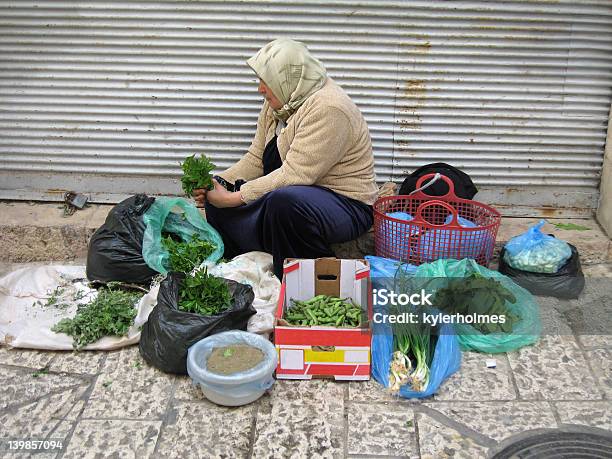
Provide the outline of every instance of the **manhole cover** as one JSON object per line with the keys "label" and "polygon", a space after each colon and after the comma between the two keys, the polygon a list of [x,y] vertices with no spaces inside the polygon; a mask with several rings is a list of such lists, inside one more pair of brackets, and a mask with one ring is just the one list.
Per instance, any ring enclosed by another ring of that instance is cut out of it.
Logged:
{"label": "manhole cover", "polygon": [[552,459],[569,458],[573,459],[590,458],[612,458],[612,434],[589,432],[584,429],[580,431],[555,431],[534,435],[517,441],[506,447],[501,451],[493,456],[493,459]]}

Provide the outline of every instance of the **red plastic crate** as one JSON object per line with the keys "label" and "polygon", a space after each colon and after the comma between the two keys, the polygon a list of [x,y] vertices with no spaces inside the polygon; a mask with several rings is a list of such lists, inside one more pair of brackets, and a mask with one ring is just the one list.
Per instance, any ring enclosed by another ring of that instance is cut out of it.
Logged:
{"label": "red plastic crate", "polygon": [[[379,198],[374,205],[374,230],[376,255],[416,265],[446,258],[458,259],[472,258],[482,265],[487,266],[492,259],[498,229],[501,222],[501,214],[494,208],[476,201],[460,198],[455,195],[453,182],[445,176],[441,176],[450,189],[445,196],[431,196],[422,191],[418,191],[410,195],[402,195]],[[387,215],[394,212],[404,212],[414,217],[410,221],[394,218]],[[433,178],[436,174],[429,174],[422,177],[417,181],[416,188],[420,188],[426,180]],[[475,224],[473,228],[461,226],[457,217],[461,217]]]}

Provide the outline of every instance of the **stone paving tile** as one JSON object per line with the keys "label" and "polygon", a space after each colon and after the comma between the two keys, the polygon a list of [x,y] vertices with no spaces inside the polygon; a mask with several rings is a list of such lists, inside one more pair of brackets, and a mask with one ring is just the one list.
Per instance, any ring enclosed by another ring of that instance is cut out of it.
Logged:
{"label": "stone paving tile", "polygon": [[0,391],[0,410],[10,407],[36,401],[36,400],[49,394],[61,392],[75,387],[88,385],[88,381],[75,376],[49,373],[50,374],[37,374],[33,369],[20,369],[5,367],[0,370],[0,387],[2,387],[2,391]]}
{"label": "stone paving tile", "polygon": [[612,259],[612,244],[609,245],[606,261],[607,259],[607,263],[604,263],[592,265],[582,265],[581,267],[586,278],[592,277],[607,278],[612,277],[612,265],[610,262]]}
{"label": "stone paving tile", "polygon": [[[16,413],[17,419],[7,419],[3,414],[0,418],[0,423],[8,429],[7,433],[3,433],[3,438],[10,437],[17,439],[25,439],[48,440],[62,443],[55,448],[51,449],[47,452],[37,452],[33,454],[18,453],[14,454],[7,454],[3,452],[2,457],[8,459],[30,457],[38,459],[49,459],[54,458],[68,446],[67,438],[73,427],[76,419],[86,401],[80,400],[73,404],[75,397],[81,397],[85,388],[74,390],[58,394],[42,400],[36,404],[26,406]],[[62,399],[68,397],[67,403],[62,404]],[[11,434],[10,429],[15,429],[17,433]],[[63,415],[64,421],[60,419]],[[69,410],[68,415],[65,410]]]}
{"label": "stone paving tile", "polygon": [[99,373],[106,353],[105,352],[85,351],[75,352],[65,351],[54,353],[54,358],[49,367],[51,371],[93,375]]}
{"label": "stone paving tile", "polygon": [[[434,399],[440,401],[482,401],[505,400],[515,400],[517,395],[512,383],[509,364],[504,354],[497,355],[483,354],[472,352],[463,352],[460,370],[444,381]],[[486,359],[495,359],[497,368],[486,368]]]}
{"label": "stone paving tile", "polygon": [[392,395],[389,390],[381,385],[373,379],[366,381],[351,381],[349,384],[349,400],[363,402],[396,402],[401,399]]}
{"label": "stone paving tile", "polygon": [[[311,381],[287,380],[277,380],[266,396],[274,403],[282,403],[285,401],[295,401],[306,400],[316,402],[323,402],[330,398],[334,398],[342,400],[344,396],[344,389],[347,385],[347,383],[321,379],[309,380]],[[206,399],[202,392],[198,387],[194,385],[189,377],[177,377],[177,382],[174,397],[177,400],[187,400],[200,401]]]}
{"label": "stone paving tile", "polygon": [[46,367],[54,356],[53,352],[40,351],[34,350],[28,350],[16,348],[9,348],[2,346],[4,347],[0,347],[0,364],[18,366],[39,369]]}
{"label": "stone paving tile", "polygon": [[67,441],[68,437],[72,430],[74,425],[83,409],[85,405],[86,401],[84,400],[79,400],[72,408],[62,421],[60,422],[49,436],[49,438],[56,439],[61,439]]}
{"label": "stone paving tile", "polygon": [[563,315],[576,335],[609,335],[612,328],[612,282],[608,279],[590,279],[587,283],[584,294],[577,300],[559,301],[557,308]]}
{"label": "stone paving tile", "polygon": [[30,453],[22,452],[7,453],[3,452],[2,459],[22,459],[26,458],[37,459],[53,459],[58,457],[58,451],[61,451],[62,448],[61,445],[57,447],[56,452],[34,452]]}
{"label": "stone paving tile", "polygon": [[557,426],[552,409],[547,402],[474,402],[460,403],[441,402],[427,404],[427,407],[440,413],[453,421],[494,440],[500,441],[517,433],[538,428],[553,428]]}
{"label": "stone paving tile", "polygon": [[199,401],[206,399],[201,390],[201,389],[194,385],[190,377],[186,376],[177,376],[177,379],[174,396],[174,399],[178,400]]}
{"label": "stone paving tile", "polygon": [[153,453],[160,431],[161,421],[86,420],[81,420],[77,425],[63,458],[77,458],[122,457],[152,457]]}
{"label": "stone paving tile", "polygon": [[508,353],[510,363],[519,391],[519,395],[522,399],[531,400],[598,400],[602,398],[602,394],[590,372],[585,358],[573,337],[553,336],[546,336],[533,346],[528,346],[514,352]]}
{"label": "stone paving tile", "polygon": [[603,392],[608,400],[612,399],[612,350],[608,349],[596,349],[591,351],[587,351],[586,355],[600,388]]}
{"label": "stone paving tile", "polygon": [[462,458],[469,459],[486,457],[487,448],[477,443],[472,439],[458,432],[452,428],[428,416],[424,413],[417,413],[416,417],[418,426],[421,459]]}
{"label": "stone paving tile", "polygon": [[578,341],[586,348],[612,348],[612,336],[608,335],[578,335]]}
{"label": "stone paving tile", "polygon": [[123,418],[154,419],[161,418],[165,412],[175,379],[175,376],[167,375],[146,364],[139,355],[137,345],[109,353],[101,373],[98,377],[95,386],[83,415],[84,418]]}
{"label": "stone paving tile", "polygon": [[562,424],[573,424],[597,427],[608,430],[612,430],[612,407],[609,400],[598,402],[558,402],[554,404]]}
{"label": "stone paving tile", "polygon": [[169,414],[168,419],[163,429],[155,455],[167,458],[173,458],[200,457],[205,458],[222,457],[226,458],[235,457],[246,457],[249,450],[249,443],[256,404],[233,408],[219,406],[207,401],[201,402],[175,402]]}
{"label": "stone paving tile", "polygon": [[[585,301],[589,301],[602,298],[609,294],[612,294],[612,284],[610,284],[608,275],[585,277],[585,287],[579,298],[568,300],[572,305],[577,305]],[[602,274],[607,274],[612,273],[612,259],[607,263],[601,265]],[[612,250],[612,239],[608,238],[608,247]]]}
{"label": "stone paving tile", "polygon": [[540,307],[539,310],[542,330],[540,335],[545,336],[547,335],[552,336],[569,336],[574,334],[568,322],[567,317],[558,310],[558,299],[550,297],[536,297],[537,302]]}
{"label": "stone paving tile", "polygon": [[82,386],[72,389],[67,389],[66,391],[45,397],[35,402],[12,408],[0,413],[0,423],[2,426],[2,434],[5,438],[26,439],[33,439],[40,440],[46,438],[56,427],[60,423],[61,419],[68,415],[74,406],[78,403],[78,399],[84,394],[87,386]]}
{"label": "stone paving tile", "polygon": [[272,403],[284,403],[294,401],[307,401],[313,403],[325,403],[332,399],[342,401],[344,397],[344,389],[349,385],[345,382],[337,382],[327,379],[315,379],[311,380],[278,380],[269,391],[269,396]]}
{"label": "stone paving tile", "polygon": [[[332,398],[325,400],[313,400],[305,396],[300,400],[283,400],[278,396],[265,396],[261,399],[256,421],[256,429],[253,450],[253,458],[265,458],[274,457],[291,458],[316,457],[335,458],[343,455],[344,445],[344,422],[343,410],[344,404],[342,398]],[[313,391],[308,394],[317,397]]]}
{"label": "stone paving tile", "polygon": [[72,406],[70,410],[63,418],[64,421],[76,421],[88,401],[82,395],[81,398]]}
{"label": "stone paving tile", "polygon": [[[18,453],[3,454],[2,459],[22,459],[26,458],[37,459],[54,459],[58,457],[58,453],[56,452],[52,453],[40,452],[28,454],[28,453],[16,452]],[[61,450],[61,447],[58,447],[58,451]]]}
{"label": "stone paving tile", "polygon": [[416,437],[414,422],[414,411],[406,405],[390,404],[374,404],[350,403],[348,411],[348,453],[351,454],[372,456],[379,455],[410,457],[418,457]]}
{"label": "stone paving tile", "polygon": [[[69,442],[69,436],[73,430],[77,419],[79,415],[82,411],[85,404],[85,400],[80,400],[75,404],[73,406],[69,413],[65,416],[63,420],[59,421],[53,430],[46,438],[47,440],[60,441],[63,443],[59,450],[66,450]],[[34,458],[38,459],[42,457],[37,454]],[[52,454],[48,457],[55,457],[55,454]]]}

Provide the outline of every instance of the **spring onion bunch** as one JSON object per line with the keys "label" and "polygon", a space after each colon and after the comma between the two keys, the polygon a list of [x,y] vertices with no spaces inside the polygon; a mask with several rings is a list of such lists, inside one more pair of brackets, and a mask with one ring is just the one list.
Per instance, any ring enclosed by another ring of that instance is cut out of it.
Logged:
{"label": "spring onion bunch", "polygon": [[[409,383],[414,391],[422,392],[426,390],[429,382],[430,374],[430,367],[433,356],[434,344],[432,340],[432,327],[417,320],[417,323],[398,323],[392,324],[394,351],[392,355],[389,378],[391,384],[390,388],[392,392],[398,392],[401,386]],[[397,310],[392,314],[400,314],[410,312]],[[421,317],[420,310],[416,316]]]}

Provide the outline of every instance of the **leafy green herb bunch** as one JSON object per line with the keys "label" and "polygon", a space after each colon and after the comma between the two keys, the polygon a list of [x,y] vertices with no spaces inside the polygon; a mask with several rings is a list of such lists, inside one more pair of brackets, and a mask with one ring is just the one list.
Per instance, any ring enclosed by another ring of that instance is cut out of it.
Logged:
{"label": "leafy green herb bunch", "polygon": [[177,241],[168,235],[162,238],[163,245],[169,253],[168,263],[171,272],[178,272],[189,273],[204,261],[216,250],[217,246],[209,241],[202,240],[198,234],[193,234],[190,242]]}
{"label": "leafy green herb bunch", "polygon": [[203,153],[200,158],[196,158],[195,155],[186,158],[182,164],[183,174],[181,180],[183,191],[190,197],[195,189],[212,189],[213,187],[211,173],[216,167]]}
{"label": "leafy green herb bunch", "polygon": [[73,337],[73,347],[77,350],[106,336],[123,336],[127,334],[129,329],[133,324],[137,313],[135,306],[144,294],[138,292],[128,291],[118,288],[113,284],[109,283],[106,287],[100,289],[95,299],[88,303],[79,305],[76,315],[70,319],[63,319],[53,326],[51,330],[56,333],[63,333]]}
{"label": "leafy green herb bunch", "polygon": [[228,309],[231,305],[231,295],[227,284],[222,278],[216,277],[208,273],[207,269],[196,271],[193,276],[187,275],[184,279],[180,290],[178,306],[181,311],[196,313],[203,315],[214,315]]}

